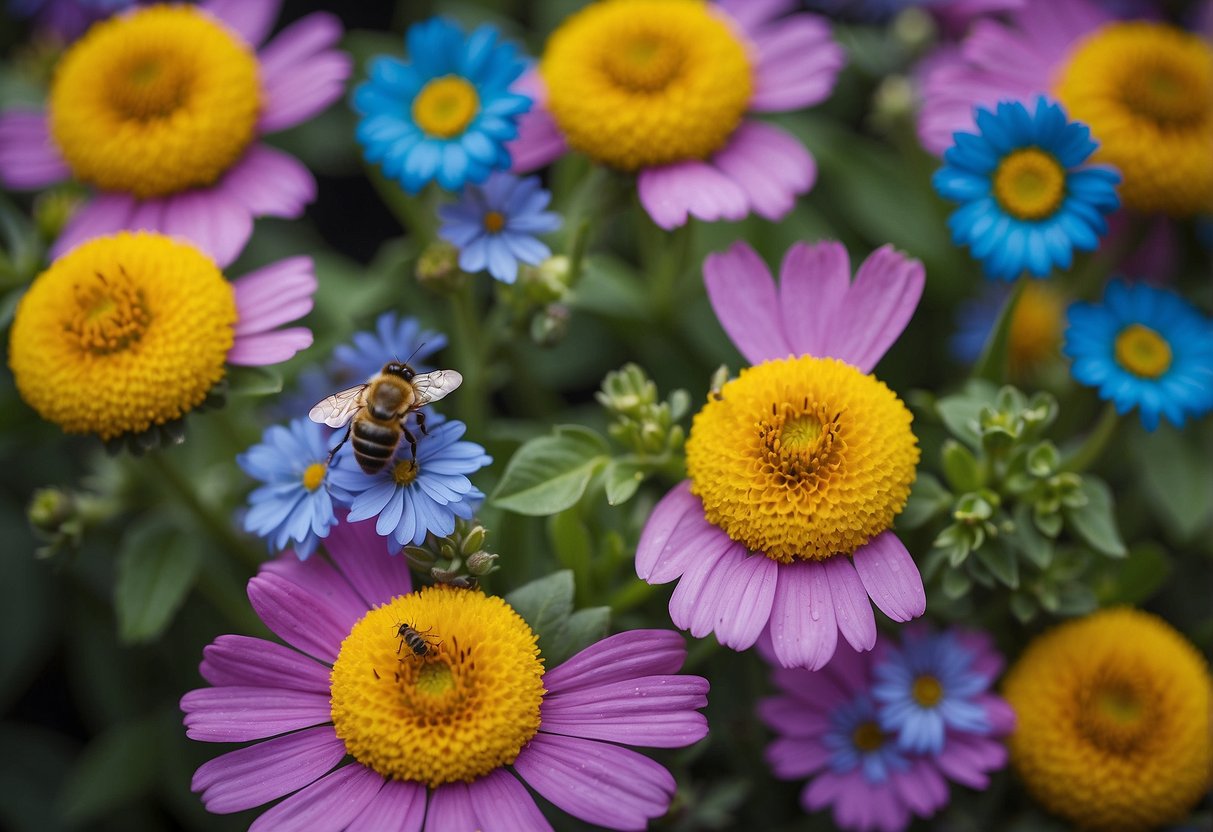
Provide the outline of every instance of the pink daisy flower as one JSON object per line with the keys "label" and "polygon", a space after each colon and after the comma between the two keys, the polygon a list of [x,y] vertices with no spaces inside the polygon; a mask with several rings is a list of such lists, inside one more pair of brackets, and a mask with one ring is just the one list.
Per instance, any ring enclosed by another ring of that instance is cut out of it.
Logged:
{"label": "pink daisy flower", "polygon": [[515,89],[536,99],[534,108],[520,120],[519,137],[508,146],[516,172],[526,172],[549,163],[572,148],[605,165],[636,173],[640,203],[659,226],[668,229],[685,224],[691,215],[705,221],[741,219],[754,212],[773,221],[789,213],[797,196],[810,190],[817,174],[814,159],[795,137],[749,114],[799,109],[827,99],[846,56],[825,20],[810,14],[785,14],[797,6],[792,0],[720,0],[711,4],[649,0],[602,0],[569,17],[550,37],[538,70],[522,77]]}
{"label": "pink daisy flower", "polygon": [[75,213],[51,251],[55,257],[87,239],[123,229],[157,231],[191,240],[223,266],[235,259],[251,235],[254,216],[297,218],[315,197],[316,182],[306,167],[292,156],[262,143],[260,137],[307,121],[341,96],[352,65],[348,56],[332,48],[343,32],[335,16],[315,13],[295,23],[262,47],[280,10],[281,0],[209,0],[200,4],[136,8],[96,24],[63,54],[44,110],[12,110],[0,116],[0,181],[9,188],[36,189],[67,180],[90,184],[98,192]]}
{"label": "pink daisy flower", "polygon": [[248,584],[249,599],[267,626],[290,645],[241,636],[222,636],[205,649],[200,673],[212,686],[187,693],[181,701],[188,736],[201,741],[253,743],[209,761],[197,770],[192,785],[212,813],[238,812],[286,797],[255,820],[252,829],[379,830],[551,829],[526,787],[580,820],[614,829],[641,829],[668,809],[676,784],[665,767],[623,746],[680,747],[705,737],[706,679],[676,674],[686,657],[682,638],[673,632],[646,630],[618,634],[590,646],[556,668],[544,670],[534,633],[502,599],[437,585],[413,593],[405,559],[385,556],[372,522],[337,525],[325,542],[331,561],[317,555],[301,562],[291,552],[267,564]]}
{"label": "pink daisy flower", "polygon": [[[902,832],[915,816],[928,818],[950,801],[948,779],[979,791],[989,785],[989,773],[1005,767],[1008,753],[1001,739],[1014,728],[1014,714],[1005,700],[986,691],[972,696],[985,720],[979,731],[947,730],[937,754],[923,754],[905,750],[898,744],[896,731],[885,728],[893,711],[876,689],[889,683],[881,678],[902,670],[896,661],[881,658],[880,647],[875,654],[862,654],[843,647],[821,672],[776,667],[771,675],[779,693],[758,703],[758,715],[777,736],[765,755],[776,777],[792,780],[810,778],[801,793],[801,805],[809,813],[832,806],[834,821],[840,828],[857,832]],[[955,640],[949,647],[967,662],[964,683],[981,676],[983,691],[1001,671],[1003,661],[984,634],[952,631],[936,637]],[[933,668],[916,676],[914,692],[933,692],[941,687]],[[946,672],[956,659],[941,655],[939,662]],[[769,645],[760,644],[760,652],[773,661]]]}
{"label": "pink daisy flower", "polygon": [[752,366],[711,396],[694,420],[686,445],[688,477],[657,504],[643,531],[636,554],[637,575],[654,585],[680,579],[669,604],[673,622],[699,638],[713,631],[722,644],[742,651],[767,632],[778,662],[789,667],[822,668],[834,654],[839,632],[857,650],[871,650],[877,636],[872,602],[894,621],[907,621],[924,613],[926,600],[920,573],[909,553],[889,527],[906,502],[919,454],[909,412],[892,391],[868,373],[909,322],[925,284],[922,265],[885,246],[865,260],[852,283],[847,252],[839,242],[794,245],[783,260],[779,288],[759,256],[745,242],[706,259],[704,273],[710,301],[727,334]]}

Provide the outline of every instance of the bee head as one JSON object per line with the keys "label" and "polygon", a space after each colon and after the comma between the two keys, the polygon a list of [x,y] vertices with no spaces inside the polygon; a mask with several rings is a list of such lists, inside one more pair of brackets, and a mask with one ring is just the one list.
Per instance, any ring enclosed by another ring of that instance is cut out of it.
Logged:
{"label": "bee head", "polygon": [[388,362],[383,368],[381,372],[399,377],[407,381],[411,381],[416,374],[412,367],[406,363],[400,362]]}

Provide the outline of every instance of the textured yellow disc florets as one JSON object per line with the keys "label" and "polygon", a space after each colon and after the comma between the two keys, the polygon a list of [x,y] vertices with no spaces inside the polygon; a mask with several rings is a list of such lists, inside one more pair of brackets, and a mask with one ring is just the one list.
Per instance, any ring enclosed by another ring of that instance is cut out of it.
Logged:
{"label": "textured yellow disc florets", "polygon": [[1213,686],[1205,660],[1181,635],[1156,616],[1130,609],[1114,609],[1060,626],[1033,641],[1005,679],[1005,696],[1017,713],[1017,728],[1009,740],[1012,763],[1036,799],[1052,811],[1087,829],[1126,832],[1153,829],[1183,817],[1208,789],[1213,771]]}
{"label": "textured yellow disc florets", "polygon": [[18,306],[10,335],[9,361],[20,394],[40,415],[71,433],[95,433],[105,440],[177,419],[199,404],[224,374],[225,358],[232,345],[237,314],[232,289],[212,260],[193,247],[158,234],[139,232],[92,239],[62,257],[36,278]]}
{"label": "textured yellow disc florets", "polygon": [[[425,783],[432,787],[455,781],[471,781],[511,762],[539,729],[543,669],[534,632],[504,600],[475,591],[435,586],[393,600],[366,613],[343,642],[331,676],[331,709],[336,731],[353,757],[386,777]],[[425,642],[425,655],[419,657],[399,634],[401,625],[407,625]]]}
{"label": "textured yellow disc florets", "polygon": [[746,47],[727,22],[699,0],[602,0],[569,17],[549,38],[540,68],[549,93],[548,107],[572,147],[607,165],[628,171],[685,160],[706,158],[725,144],[748,107],[752,90],[752,73]]}
{"label": "textured yellow disc florets", "polygon": [[1172,351],[1169,342],[1156,331],[1140,324],[1132,324],[1123,329],[1117,336],[1114,343],[1114,352],[1117,363],[1126,370],[1142,378],[1155,379],[1166,373],[1172,362]]}
{"label": "textured yellow disc florets", "polygon": [[707,520],[750,549],[782,562],[848,554],[890,527],[895,516],[904,508],[919,457],[917,441],[911,430],[911,414],[897,396],[881,382],[836,359],[806,356],[770,361],[744,370],[695,416],[685,451],[692,492],[702,500]]}
{"label": "textured yellow disc florets", "polygon": [[1100,146],[1093,158],[1116,166],[1124,176],[1119,192],[1126,206],[1136,210],[1186,216],[1213,210],[1213,77],[1213,48],[1201,39],[1166,24],[1139,22],[1107,24],[1075,46],[1055,82],[1056,94],[1073,119],[1086,123]]}
{"label": "textured yellow disc florets", "polygon": [[253,137],[261,103],[257,60],[250,47],[202,11],[188,6],[155,6],[100,22],[66,52],[56,69],[49,101],[50,133],[77,179],[103,189],[131,193],[141,198],[156,197],[211,184],[239,158]]}
{"label": "textured yellow disc florets", "polygon": [[1055,213],[1065,195],[1066,176],[1064,171],[1055,157],[1037,148],[1024,148],[1008,154],[1000,163],[993,176],[994,193],[1000,205],[1011,215],[1021,220],[1034,220],[1048,217]]}

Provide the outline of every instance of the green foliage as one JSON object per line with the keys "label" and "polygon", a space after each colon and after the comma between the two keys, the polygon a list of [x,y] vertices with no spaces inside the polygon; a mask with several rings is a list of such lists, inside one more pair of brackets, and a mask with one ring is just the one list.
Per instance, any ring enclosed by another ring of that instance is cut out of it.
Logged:
{"label": "green foliage", "polygon": [[572,570],[561,570],[526,584],[505,595],[505,599],[539,636],[539,646],[547,668],[556,667],[577,652],[605,636],[609,625],[610,611],[608,607],[597,607],[573,611],[574,581]]}
{"label": "green foliage", "polygon": [[554,435],[533,440],[523,445],[510,460],[499,484],[490,499],[499,507],[522,514],[537,516],[554,514],[575,504],[581,497],[592,479],[609,461],[607,443],[598,433],[578,425],[563,425],[556,428]]}
{"label": "green foliage", "polygon": [[153,520],[131,529],[124,539],[117,559],[117,580],[114,599],[121,639],[128,642],[140,642],[155,638],[168,626],[194,582],[204,554],[199,538],[181,532],[177,526]]}

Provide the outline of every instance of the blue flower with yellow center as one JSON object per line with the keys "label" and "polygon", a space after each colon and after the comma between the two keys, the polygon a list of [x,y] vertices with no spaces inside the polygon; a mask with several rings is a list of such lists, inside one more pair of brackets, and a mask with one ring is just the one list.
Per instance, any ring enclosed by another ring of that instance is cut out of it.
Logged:
{"label": "blue flower with yellow center", "polygon": [[956,245],[967,245],[990,277],[1013,280],[1026,271],[1045,278],[1054,268],[1069,269],[1075,250],[1094,251],[1107,230],[1106,216],[1120,206],[1115,187],[1120,181],[1120,174],[1108,167],[1082,165],[1098,147],[1086,125],[1068,120],[1060,105],[1038,96],[1033,114],[1020,102],[999,102],[995,111],[975,108],[978,133],[954,133],[955,144],[944,153],[944,166],[933,176],[933,186],[943,197],[961,204],[947,221]]}
{"label": "blue flower with yellow center", "polygon": [[512,44],[499,43],[496,29],[485,24],[467,35],[456,25],[438,17],[411,26],[405,38],[410,61],[380,55],[371,63],[368,80],[356,88],[352,105],[362,116],[355,133],[367,160],[380,166],[385,175],[400,182],[407,193],[414,194],[432,180],[449,191],[459,191],[467,182],[482,183],[492,170],[509,168],[510,158],[504,144],[517,136],[517,119],[531,108],[531,98],[508,90],[528,65]]}
{"label": "blue flower with yellow center", "polygon": [[1062,352],[1073,359],[1071,374],[1082,384],[1098,388],[1101,398],[1112,401],[1121,415],[1137,407],[1143,426],[1152,431],[1157,427],[1161,416],[1178,426],[1213,409],[1213,322],[1175,293],[1145,284],[1113,280],[1107,285],[1102,303],[1075,303],[1066,311],[1069,323]]}
{"label": "blue flower with yellow center", "polygon": [[386,361],[408,362],[419,374],[435,369],[426,362],[429,356],[447,346],[447,336],[434,330],[423,330],[417,318],[400,316],[392,310],[377,317],[374,331],[361,331],[354,334],[349,344],[341,344],[334,349],[331,370],[340,382],[366,379],[379,373]]}

